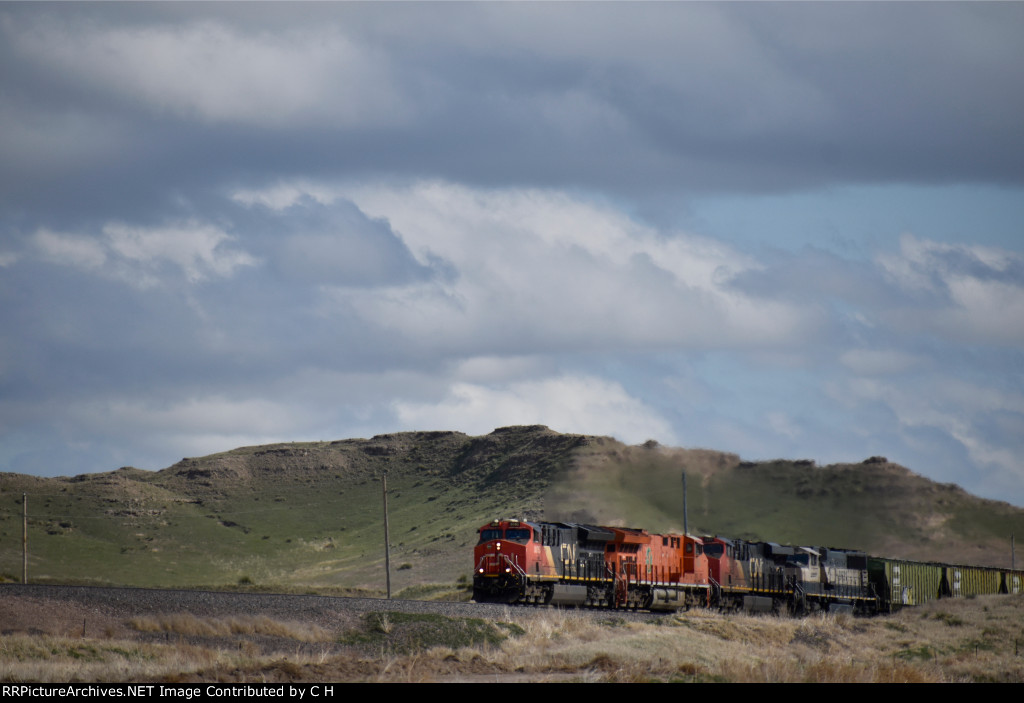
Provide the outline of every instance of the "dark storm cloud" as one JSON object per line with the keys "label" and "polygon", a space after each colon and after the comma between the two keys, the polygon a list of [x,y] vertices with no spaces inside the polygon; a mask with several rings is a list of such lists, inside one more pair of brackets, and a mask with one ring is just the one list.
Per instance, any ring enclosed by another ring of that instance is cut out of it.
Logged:
{"label": "dark storm cloud", "polygon": [[[24,161],[24,173],[3,169],[8,198],[39,200],[50,187],[64,199],[93,182],[90,200],[109,201],[117,191],[145,201],[147,189],[199,187],[301,171],[306,174],[438,176],[463,182],[589,185],[623,190],[724,189],[764,190],[880,180],[1020,182],[1023,175],[1024,50],[1016,40],[1024,26],[1024,7],[1017,4],[958,5],[679,5],[558,5],[302,6],[306,13],[273,6],[151,8],[88,5],[65,12],[21,6],[5,8],[3,54],[6,119],[19,125],[0,148],[13,156],[24,155],[14,139],[52,140],[66,152]],[[213,56],[196,58],[200,45]]]}

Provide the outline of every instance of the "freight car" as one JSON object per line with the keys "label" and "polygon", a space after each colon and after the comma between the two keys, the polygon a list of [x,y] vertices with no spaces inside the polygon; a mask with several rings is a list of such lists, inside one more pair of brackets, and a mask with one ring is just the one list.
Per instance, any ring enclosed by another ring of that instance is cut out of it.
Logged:
{"label": "freight car", "polygon": [[868,561],[868,573],[872,588],[879,597],[879,611],[892,612],[909,605],[919,605],[935,599],[969,597],[992,594],[1024,594],[1024,571],[999,568],[915,562],[904,560],[870,557]]}
{"label": "freight car", "polygon": [[936,598],[1024,592],[1024,571],[914,562],[873,557],[855,550],[761,542],[674,534],[653,534],[641,529],[500,519],[483,526],[474,553],[474,601],[659,610],[672,611],[697,605],[752,612],[789,612],[796,614],[820,611],[868,614],[887,612]]}

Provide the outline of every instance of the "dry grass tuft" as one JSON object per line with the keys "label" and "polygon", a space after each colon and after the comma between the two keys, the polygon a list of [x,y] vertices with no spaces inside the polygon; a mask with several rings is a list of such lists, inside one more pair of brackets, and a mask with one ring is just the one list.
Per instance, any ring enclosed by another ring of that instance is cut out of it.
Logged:
{"label": "dry grass tuft", "polygon": [[210,637],[225,637],[235,635],[261,635],[285,638],[305,642],[327,642],[332,640],[332,634],[316,625],[278,621],[264,616],[238,617],[219,619],[201,619],[189,614],[173,614],[156,617],[139,617],[129,621],[130,627],[140,632],[163,632],[187,636]]}

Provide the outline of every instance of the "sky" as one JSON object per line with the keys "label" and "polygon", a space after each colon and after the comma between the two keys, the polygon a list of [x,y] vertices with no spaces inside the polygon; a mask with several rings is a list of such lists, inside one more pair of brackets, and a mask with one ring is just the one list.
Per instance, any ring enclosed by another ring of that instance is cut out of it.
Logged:
{"label": "sky", "polygon": [[936,481],[956,483],[975,494],[1024,506],[1024,47],[1024,3],[122,3],[4,3],[0,12],[0,470],[49,476],[105,471],[128,465],[156,471],[188,457],[270,442],[330,440],[406,430],[456,430],[476,435],[510,424],[546,424],[554,430],[733,452],[745,459],[808,458],[823,464],[884,456]]}

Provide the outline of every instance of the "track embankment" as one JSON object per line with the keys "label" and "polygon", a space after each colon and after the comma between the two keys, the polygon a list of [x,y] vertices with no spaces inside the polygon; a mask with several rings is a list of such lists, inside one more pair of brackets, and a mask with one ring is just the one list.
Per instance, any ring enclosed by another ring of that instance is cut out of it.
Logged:
{"label": "track embankment", "polygon": [[[345,626],[366,613],[383,612],[415,613],[509,621],[529,616],[549,609],[464,602],[427,601],[286,594],[258,594],[233,592],[20,584],[0,584],[0,631],[35,631],[66,635],[83,631],[87,633],[111,628],[116,629],[129,619],[186,614],[201,619],[218,619],[261,616],[269,619],[307,624],[330,630]],[[651,620],[662,616],[615,611],[615,615],[626,619]],[[607,617],[609,611],[578,611],[582,614]]]}

